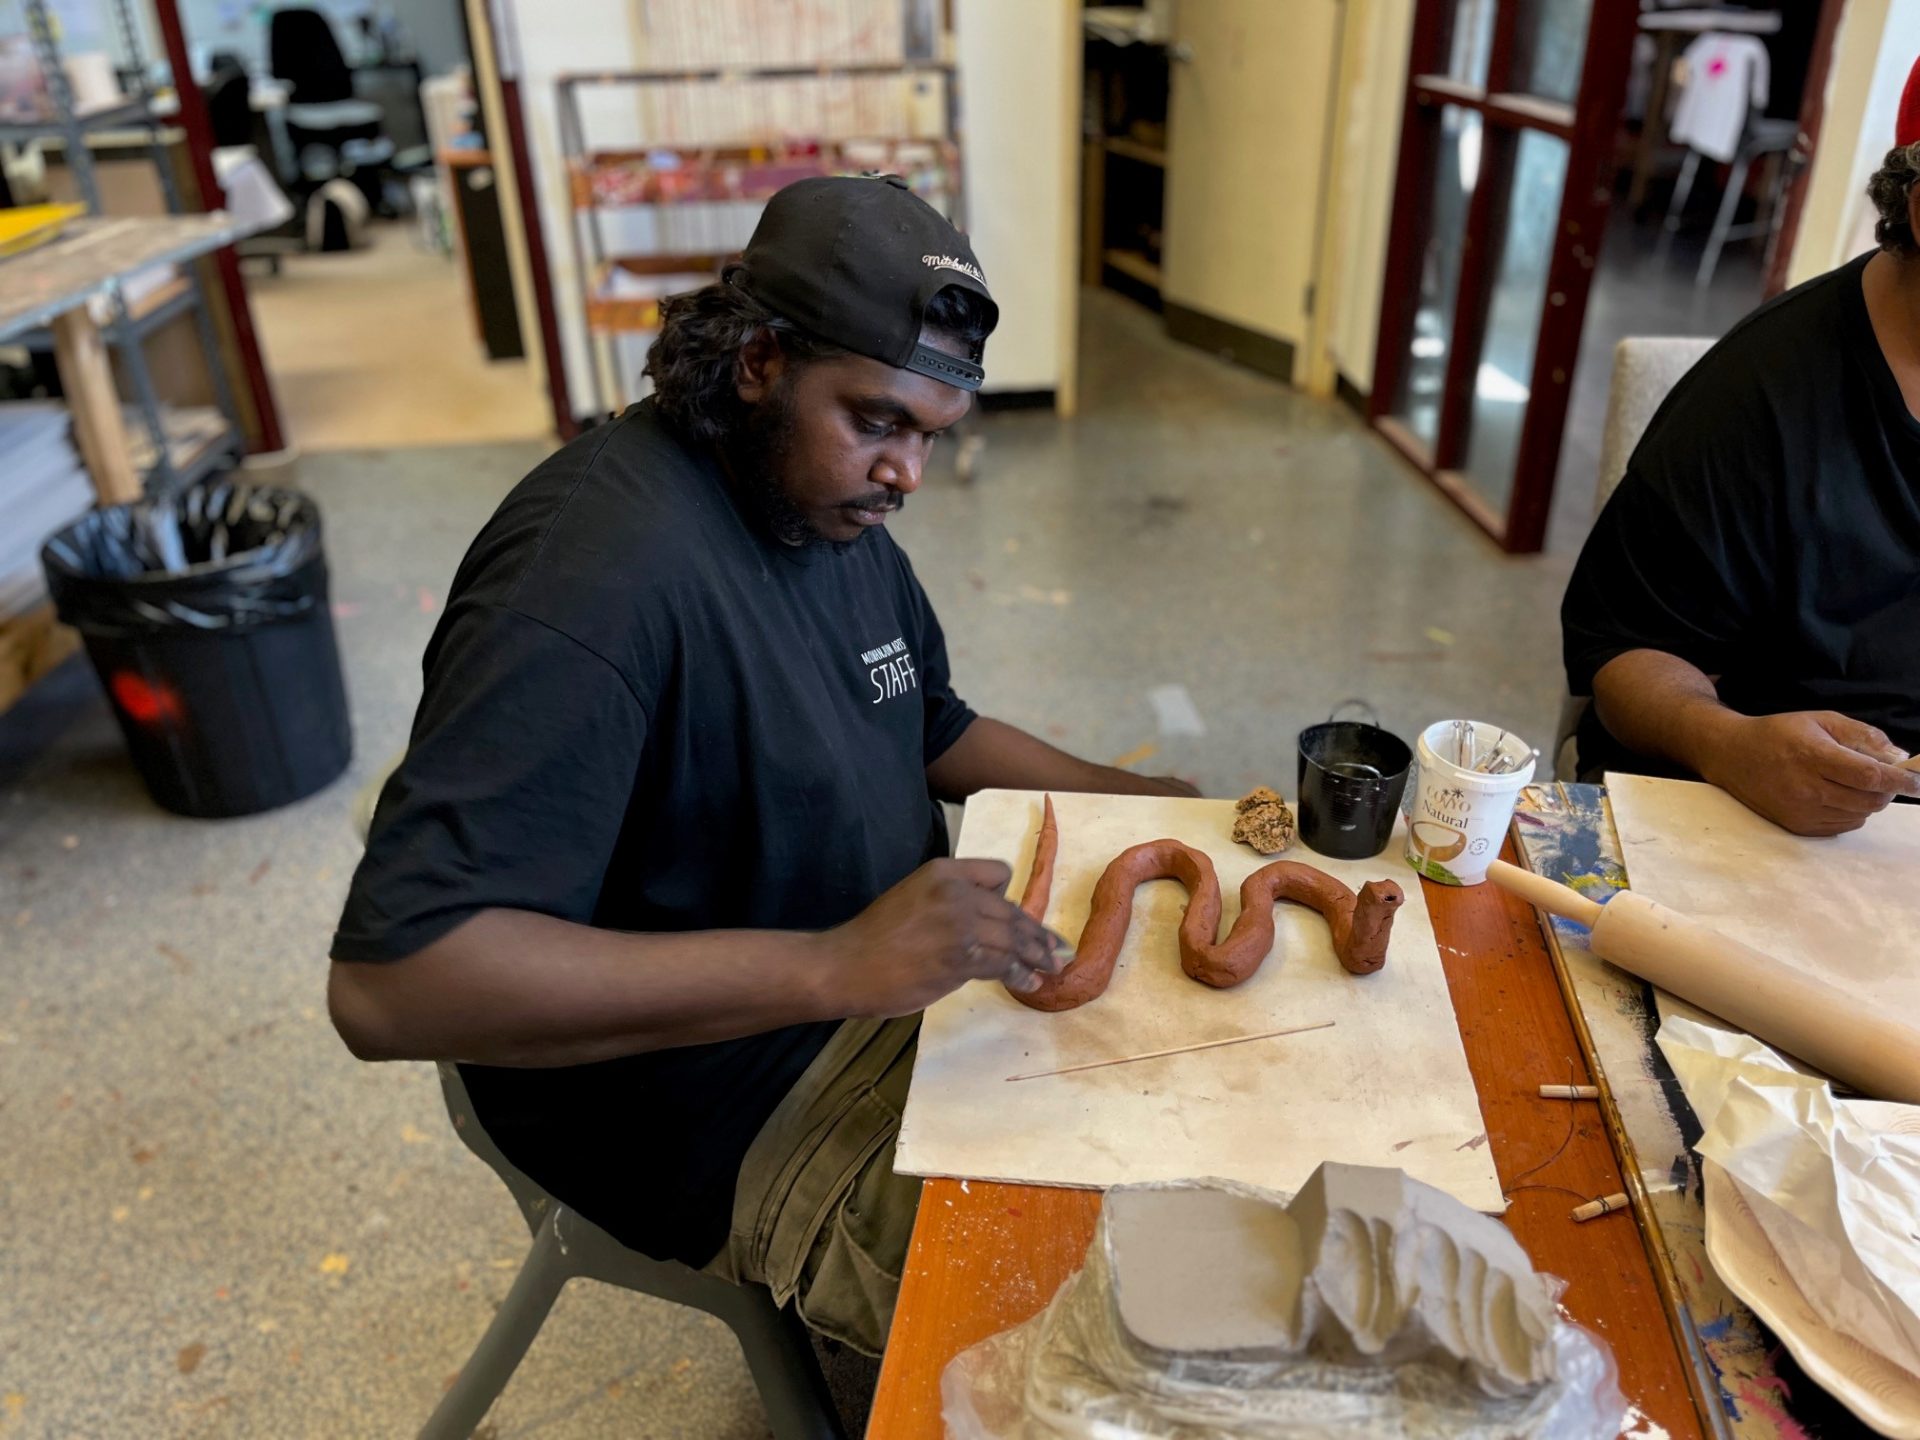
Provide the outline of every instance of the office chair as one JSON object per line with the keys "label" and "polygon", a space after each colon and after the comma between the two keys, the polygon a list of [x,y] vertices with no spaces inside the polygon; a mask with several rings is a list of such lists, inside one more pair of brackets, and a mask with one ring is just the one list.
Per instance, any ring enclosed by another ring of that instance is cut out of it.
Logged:
{"label": "office chair", "polygon": [[257,144],[251,100],[251,79],[243,67],[217,64],[204,89],[207,108],[215,147],[225,147]]}
{"label": "office chair", "polygon": [[334,178],[351,178],[374,207],[381,203],[381,169],[393,158],[394,146],[385,134],[381,106],[355,97],[353,77],[326,15],[314,8],[296,7],[273,11],[269,24],[269,67],[272,74],[287,83],[290,92],[284,120],[300,172],[296,179],[310,189]]}

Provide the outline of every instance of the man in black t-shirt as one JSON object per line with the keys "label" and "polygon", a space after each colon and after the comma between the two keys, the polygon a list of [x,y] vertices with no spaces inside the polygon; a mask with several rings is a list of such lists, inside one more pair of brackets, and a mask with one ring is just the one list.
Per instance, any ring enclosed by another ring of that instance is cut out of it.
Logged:
{"label": "man in black t-shirt", "polygon": [[1734,328],[1686,375],[1656,413],[1583,550],[1562,605],[1565,660],[1572,694],[1594,697],[1578,735],[1583,778],[1608,768],[1701,776],[1794,833],[1825,836],[1857,828],[1895,798],[1920,796],[1920,775],[1896,767],[1920,746],[1920,242],[1920,66],[1915,69],[1898,144],[1869,188],[1880,211],[1879,249],[1769,302]]}
{"label": "man in black t-shirt", "polygon": [[996,310],[966,239],[894,177],[803,180],[772,198],[746,252],[717,285],[667,302],[648,367],[655,395],[553,455],[509,494],[466,554],[425,657],[425,689],[406,757],[386,786],[333,944],[329,1004],[338,1031],[360,1057],[459,1060],[480,1121],[510,1159],[562,1200],[636,1248],[770,1288],[818,1329],[872,1352],[883,1343],[919,1188],[891,1166],[920,1009],[974,977],[1030,988],[1069,960],[1065,945],[1004,898],[1007,865],[949,859],[939,804],[989,787],[1192,794],[1191,788],[1087,763],[970,709],[953,693],[941,626],[883,520],[917,489],[934,439],[968,413]]}

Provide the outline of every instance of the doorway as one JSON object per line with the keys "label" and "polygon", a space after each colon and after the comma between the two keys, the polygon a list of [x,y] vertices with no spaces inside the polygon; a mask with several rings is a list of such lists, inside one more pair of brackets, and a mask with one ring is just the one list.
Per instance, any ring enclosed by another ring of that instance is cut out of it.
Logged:
{"label": "doorway", "polygon": [[1542,544],[1582,316],[1610,196],[1611,141],[1631,54],[1635,16],[1628,7],[1569,0],[1423,0],[1417,5],[1370,417],[1381,433],[1509,552],[1535,552]]}
{"label": "doorway", "polygon": [[[1821,128],[1828,65],[1844,0],[1778,0],[1769,8],[1741,11],[1686,8],[1643,15],[1616,143],[1615,193],[1582,333],[1547,533],[1548,550],[1576,550],[1591,524],[1615,347],[1623,338],[1645,336],[1719,337],[1764,301],[1784,289],[1813,149]],[[1743,101],[1718,137],[1720,153],[1705,153],[1717,137],[1697,135],[1683,109],[1689,84],[1735,84]]]}
{"label": "doorway", "polygon": [[497,178],[474,89],[472,50],[463,0],[389,0],[377,7],[346,0],[239,9],[183,0],[178,7],[194,72],[222,151],[249,150],[284,199],[282,224],[241,246],[257,329],[291,444],[307,451],[537,439],[552,431],[539,368],[521,331]]}
{"label": "doorway", "polygon": [[[1777,9],[1595,3],[1591,0],[1417,0],[1369,417],[1380,433],[1510,553],[1540,551],[1550,532],[1577,539],[1591,511],[1594,472],[1614,341],[1628,334],[1719,334],[1781,284],[1819,117],[1833,31],[1844,0],[1783,0]],[[1724,134],[1703,134],[1699,117],[1711,111]],[[1572,480],[1556,507],[1556,477]]]}

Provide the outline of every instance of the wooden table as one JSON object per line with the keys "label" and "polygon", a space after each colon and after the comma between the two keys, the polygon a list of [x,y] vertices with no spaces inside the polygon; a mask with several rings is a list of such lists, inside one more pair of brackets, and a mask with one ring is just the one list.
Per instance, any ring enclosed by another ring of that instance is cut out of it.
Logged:
{"label": "wooden table", "polygon": [[100,296],[113,297],[119,281],[150,266],[187,261],[222,248],[260,227],[216,212],[205,215],[76,219],[68,224],[58,238],[0,262],[0,341],[42,325],[51,325],[58,369],[69,407],[76,444],[103,505],[138,500],[143,489],[133,460],[105,341],[88,303]]}
{"label": "wooden table", "polygon": [[[1455,890],[1422,881],[1499,1176],[1508,1188],[1568,1141],[1559,1156],[1522,1184],[1564,1186],[1584,1197],[1616,1193],[1625,1187],[1597,1106],[1538,1099],[1539,1083],[1591,1082],[1532,909],[1490,885]],[[1097,1191],[933,1179],[925,1186],[868,1433],[872,1440],[931,1440],[942,1435],[939,1384],[944,1365],[959,1351],[1038,1312],[1082,1262],[1100,1210]],[[1612,1346],[1623,1390],[1638,1411],[1677,1440],[1704,1434],[1689,1378],[1634,1217],[1624,1212],[1578,1226],[1568,1217],[1577,1197],[1554,1189],[1519,1188],[1504,1219],[1540,1269],[1570,1282],[1562,1302],[1570,1314]]]}

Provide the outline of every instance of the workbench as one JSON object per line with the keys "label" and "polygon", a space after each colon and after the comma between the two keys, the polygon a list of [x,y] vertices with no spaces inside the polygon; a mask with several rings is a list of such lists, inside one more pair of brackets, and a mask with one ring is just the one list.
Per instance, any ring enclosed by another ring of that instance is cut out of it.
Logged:
{"label": "workbench", "polygon": [[139,467],[135,464],[101,329],[89,307],[96,297],[112,299],[121,280],[155,265],[183,263],[222,248],[259,227],[218,212],[206,215],[127,218],[90,218],[71,221],[59,237],[0,263],[0,342],[45,324],[52,327],[57,364],[72,419],[76,443],[103,505],[132,501],[142,493]]}
{"label": "workbench", "polygon": [[[1407,878],[1424,890],[1494,1160],[1512,1201],[1504,1219],[1539,1269],[1569,1282],[1561,1302],[1571,1316],[1608,1342],[1619,1366],[1621,1387],[1647,1432],[1679,1439],[1704,1436],[1698,1368],[1687,1361],[1632,1211],[1577,1225],[1568,1213],[1583,1198],[1614,1194],[1626,1188],[1601,1110],[1594,1104],[1540,1099],[1540,1083],[1593,1083],[1534,910],[1489,884],[1457,890]],[[868,1434],[875,1440],[933,1440],[943,1434],[939,1387],[942,1370],[956,1353],[1037,1313],[1080,1265],[1095,1229],[1101,1195],[1091,1191],[940,1179],[925,1184]]]}

